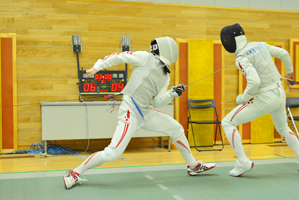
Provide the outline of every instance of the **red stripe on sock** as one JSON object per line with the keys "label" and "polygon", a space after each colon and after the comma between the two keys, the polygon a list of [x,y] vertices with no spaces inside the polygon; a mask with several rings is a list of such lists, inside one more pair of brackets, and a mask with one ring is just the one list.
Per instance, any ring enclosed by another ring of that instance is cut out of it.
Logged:
{"label": "red stripe on sock", "polygon": [[296,136],[293,132],[289,132],[290,134]]}
{"label": "red stripe on sock", "polygon": [[234,140],[236,129],[234,129],[232,135],[232,143],[234,149],[235,147]]}
{"label": "red stripe on sock", "polygon": [[98,153],[97,151],[96,153],[92,154],[89,158],[85,163],[84,165],[86,165],[95,154]]}
{"label": "red stripe on sock", "polygon": [[177,143],[187,149],[190,154],[191,152],[190,151],[182,142],[178,140],[177,142],[176,140]]}

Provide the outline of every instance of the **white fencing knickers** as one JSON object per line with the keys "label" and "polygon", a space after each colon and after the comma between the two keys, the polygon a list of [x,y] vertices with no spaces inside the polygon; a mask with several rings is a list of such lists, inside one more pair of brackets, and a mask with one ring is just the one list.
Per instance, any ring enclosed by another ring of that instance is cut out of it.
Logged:
{"label": "white fencing knickers", "polygon": [[196,164],[196,160],[193,156],[190,149],[187,139],[185,136],[183,127],[173,118],[159,111],[152,109],[145,115],[146,117],[141,116],[140,112],[132,107],[132,102],[122,101],[119,111],[118,120],[118,124],[110,144],[102,151],[97,152],[93,154],[82,163],[78,168],[74,169],[74,171],[80,174],[87,170],[87,169],[95,167],[109,161],[113,161],[122,155],[132,137],[136,131],[140,128],[151,131],[160,132],[164,133],[169,136],[175,141],[175,145],[181,153],[185,160],[188,165],[192,166]]}
{"label": "white fencing knickers", "polygon": [[[286,142],[291,148],[299,159],[299,145],[298,140],[296,136],[290,129],[287,122],[286,107],[286,99],[285,92],[280,84],[278,88],[261,93],[257,94],[250,100],[246,104],[239,105],[235,108],[227,115],[226,115],[222,121],[222,126],[225,132],[227,138],[230,144],[233,148],[237,156],[240,163],[241,164],[245,163],[248,159],[245,154],[242,144],[241,138],[239,133],[236,127],[241,124],[245,123],[250,122],[255,119],[268,113],[271,115],[274,125],[279,134],[285,137]],[[258,134],[263,134],[262,132]]]}

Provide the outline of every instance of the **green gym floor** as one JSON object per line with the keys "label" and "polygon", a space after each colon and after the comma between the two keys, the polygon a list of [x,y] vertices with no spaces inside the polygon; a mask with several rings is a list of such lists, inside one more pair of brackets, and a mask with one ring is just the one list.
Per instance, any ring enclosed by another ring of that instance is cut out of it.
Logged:
{"label": "green gym floor", "polygon": [[0,173],[0,200],[72,200],[76,199],[85,200],[173,200],[221,200],[225,199],[236,200],[299,200],[299,181],[298,162],[297,158],[282,158],[280,159],[252,160],[255,164],[254,168],[240,177],[231,177],[228,173],[233,167],[235,162],[216,162],[216,168],[192,177],[187,174],[185,164],[162,165],[154,166],[109,168],[93,169],[89,170],[80,177],[88,179],[88,181],[81,184],[77,183],[74,187],[69,190],[64,189],[63,176],[66,171],[47,171],[19,173]]}

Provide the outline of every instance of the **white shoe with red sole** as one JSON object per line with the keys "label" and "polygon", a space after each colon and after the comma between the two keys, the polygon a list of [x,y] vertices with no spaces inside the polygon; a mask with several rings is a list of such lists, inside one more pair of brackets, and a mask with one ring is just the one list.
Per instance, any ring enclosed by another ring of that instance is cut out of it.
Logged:
{"label": "white shoe with red sole", "polygon": [[85,179],[80,178],[80,175],[77,173],[71,170],[70,170],[68,171],[67,171],[65,175],[63,177],[64,182],[66,190],[67,189],[69,189],[73,187],[77,181],[81,184],[81,181],[88,181]]}
{"label": "white shoe with red sole", "polygon": [[217,165],[214,163],[204,163],[201,161],[196,161],[198,162],[195,166],[191,167],[192,166],[187,166],[187,172],[190,176],[194,176],[202,172],[204,172],[214,168]]}

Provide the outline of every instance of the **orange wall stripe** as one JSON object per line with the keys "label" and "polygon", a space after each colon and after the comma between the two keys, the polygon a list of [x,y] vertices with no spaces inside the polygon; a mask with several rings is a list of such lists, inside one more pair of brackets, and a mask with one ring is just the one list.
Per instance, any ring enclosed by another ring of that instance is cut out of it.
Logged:
{"label": "orange wall stripe", "polygon": [[[180,82],[186,85],[187,83],[188,85],[188,43],[186,42],[182,42],[180,43],[179,44],[179,53],[180,51],[179,58],[179,74],[180,74],[179,78],[179,82]],[[179,99],[179,122],[183,127],[186,135],[187,137],[188,119],[188,87],[186,87],[186,90]]]}
{"label": "orange wall stripe", "polygon": [[[8,34],[12,37],[13,55],[13,78],[13,105],[17,105],[17,75],[16,58],[16,47],[17,49],[16,42],[16,34]],[[17,106],[13,106],[13,122],[14,126],[13,127],[14,145],[14,150],[17,150],[18,148],[18,137],[17,114]]]}
{"label": "orange wall stripe", "polygon": [[[2,87],[1,82],[2,84],[1,68],[1,47],[0,49],[0,106],[1,104],[0,111],[0,121],[1,127],[2,125]],[[2,154],[2,127],[0,129],[0,154]],[[1,46],[1,38],[0,40],[0,48]]]}
{"label": "orange wall stripe", "polygon": [[[220,72],[218,72],[214,74],[214,100],[216,105],[218,116],[218,120],[221,120],[222,118],[222,114],[221,110],[222,106],[221,107],[222,97],[222,78],[223,80],[222,73]],[[220,44],[215,44],[214,42],[214,72],[222,68],[222,45]],[[219,135],[218,134],[216,140],[220,141],[221,139]],[[216,127],[215,125],[214,130]],[[216,120],[216,117],[215,118]]]}
{"label": "orange wall stripe", "polygon": [[17,108],[11,105],[17,105],[17,89],[16,66],[16,34],[0,34],[1,38],[1,80],[2,110],[2,149],[17,150]]}
{"label": "orange wall stripe", "polygon": [[9,105],[13,105],[13,81],[11,77],[13,76],[12,53],[13,55],[12,48],[12,39],[10,38],[5,38],[1,37],[1,73],[2,79],[1,77],[2,83],[2,114],[3,118],[2,119],[2,145],[3,149],[13,149],[14,142],[13,139],[13,107]]}

